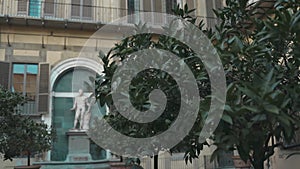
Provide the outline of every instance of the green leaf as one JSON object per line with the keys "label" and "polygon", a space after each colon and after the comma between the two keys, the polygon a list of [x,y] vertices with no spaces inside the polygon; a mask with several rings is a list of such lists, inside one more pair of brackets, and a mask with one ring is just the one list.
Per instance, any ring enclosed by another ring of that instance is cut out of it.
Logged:
{"label": "green leaf", "polygon": [[248,96],[249,97],[253,99],[257,99],[258,98],[258,94],[256,93],[259,91],[255,91],[251,89],[248,85],[244,86],[246,87],[238,86],[238,89]]}
{"label": "green leaf", "polygon": [[279,108],[277,106],[273,105],[264,105],[264,109],[268,111],[269,112],[276,114],[279,114]]}
{"label": "green leaf", "polygon": [[267,120],[267,116],[264,114],[258,114],[254,116],[251,120],[251,121],[258,122],[262,121]]}
{"label": "green leaf", "polygon": [[[297,25],[299,29],[300,19],[300,13],[298,10],[297,14],[295,14],[291,21],[291,25],[290,23],[292,29],[295,28],[297,28]],[[295,29],[294,29],[295,31],[297,30]]]}
{"label": "green leaf", "polygon": [[184,6],[184,12],[187,13],[188,11],[188,5],[186,3]]}
{"label": "green leaf", "polygon": [[259,108],[252,106],[242,106],[241,109],[249,110],[250,111],[256,113],[260,112]]}
{"label": "green leaf", "polygon": [[228,105],[225,105],[224,110],[228,112],[233,112],[232,108]]}
{"label": "green leaf", "polygon": [[225,114],[223,114],[222,119],[223,120],[228,123],[232,125],[233,124],[233,120],[232,119],[229,115]]}

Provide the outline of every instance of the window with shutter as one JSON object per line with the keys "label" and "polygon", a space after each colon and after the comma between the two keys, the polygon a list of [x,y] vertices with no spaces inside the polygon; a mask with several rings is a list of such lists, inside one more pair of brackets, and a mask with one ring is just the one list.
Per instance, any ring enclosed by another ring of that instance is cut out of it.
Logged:
{"label": "window with shutter", "polygon": [[44,15],[47,16],[54,17],[55,9],[55,0],[44,0]]}
{"label": "window with shutter", "polygon": [[71,17],[74,19],[81,19],[88,20],[92,18],[93,1],[91,0],[72,0],[71,9]]}
{"label": "window with shutter", "polygon": [[[189,9],[193,9],[197,7],[196,6],[195,2],[196,4],[195,0],[186,0],[187,6],[188,4]],[[214,0],[208,0],[206,1],[211,1],[211,2]],[[194,12],[193,14],[195,14]]]}
{"label": "window with shutter", "polygon": [[128,8],[128,15],[134,14],[135,10],[135,0],[128,0],[128,4],[127,2],[128,6],[127,10]]}
{"label": "window with shutter", "polygon": [[23,115],[34,115],[38,112],[36,110],[36,106],[37,98],[36,100],[37,92],[37,85],[38,65],[36,64],[32,64],[14,63],[12,66],[12,80],[11,91],[21,93],[27,98],[27,102],[23,105],[18,107]]}
{"label": "window with shutter", "polygon": [[[197,3],[196,5],[197,1],[198,0],[186,0],[186,4],[188,5],[189,9],[193,9],[197,8]],[[190,14],[196,16],[196,11],[195,11]],[[208,1],[212,2],[214,0],[205,0]]]}
{"label": "window with shutter", "polygon": [[127,14],[126,0],[120,0],[120,17],[126,16]]}
{"label": "window with shutter", "polygon": [[166,0],[166,13],[171,14],[173,14],[172,9],[174,9],[177,5],[177,0]]}
{"label": "window with shutter", "polygon": [[[154,0],[154,9],[153,11],[158,13],[162,13],[163,12],[162,9],[162,0]],[[158,25],[162,24],[163,22],[163,17],[160,15],[156,17],[154,17],[154,23]]]}
{"label": "window with shutter", "polygon": [[218,9],[222,8],[223,4],[223,0],[215,0],[215,8]]}
{"label": "window with shutter", "polygon": [[39,66],[39,84],[38,101],[38,112],[39,114],[43,114],[48,113],[49,105],[49,83],[50,69],[50,65],[47,63],[40,63]]}
{"label": "window with shutter", "polygon": [[6,62],[0,62],[0,85],[7,89],[9,89],[10,83],[9,85],[10,79],[10,63]]}
{"label": "window with shutter", "polygon": [[133,15],[134,13],[135,15],[135,0],[127,0],[127,5],[128,5],[127,9],[128,17],[128,22],[130,23],[134,23],[135,19]]}
{"label": "window with shutter", "polygon": [[41,16],[41,12],[42,0],[18,0],[17,10],[17,14],[20,15],[26,15],[35,17],[39,17]]}
{"label": "window with shutter", "polygon": [[[13,92],[17,92],[22,94],[29,100],[23,105],[18,107],[23,115],[30,115],[43,114],[48,112],[49,106],[49,85],[50,65],[47,63],[40,63],[39,65],[35,64],[25,63],[15,63],[11,64],[7,62],[0,62],[0,85],[1,85],[8,89],[9,87]],[[12,75],[9,75],[11,71]],[[39,85],[36,84],[39,82]]]}
{"label": "window with shutter", "polygon": [[90,19],[92,16],[92,9],[93,11],[92,4],[92,0],[84,0],[84,4],[83,2],[82,7],[83,5],[82,10],[82,14],[83,18],[88,19]]}
{"label": "window with shutter", "polygon": [[152,12],[153,11],[152,6],[153,8],[153,0],[143,0],[143,4],[142,9],[143,12]]}
{"label": "window with shutter", "polygon": [[157,12],[161,13],[162,11],[162,0],[154,0],[154,3],[155,7],[154,11]]}
{"label": "window with shutter", "polygon": [[80,4],[81,0],[72,0],[71,9],[71,14],[72,18],[78,18],[76,19],[80,18]]}
{"label": "window with shutter", "polygon": [[29,0],[29,16],[38,17],[40,17],[41,13],[41,0]]}
{"label": "window with shutter", "polygon": [[[223,7],[223,0],[215,0],[215,9],[219,9]],[[220,22],[220,21],[218,18],[216,22],[218,25]]]}
{"label": "window with shutter", "polygon": [[[143,7],[142,11],[147,12],[155,12],[160,13],[164,12],[163,7],[163,5],[162,0],[143,0]],[[155,17],[154,15],[152,16],[153,22],[157,25],[161,25],[163,20],[163,17],[161,16],[156,15]]]}
{"label": "window with shutter", "polygon": [[215,24],[215,20],[213,10],[213,1],[211,0],[206,0],[206,7],[207,13],[206,11],[207,15],[207,27],[212,28]]}
{"label": "window with shutter", "polygon": [[27,15],[27,1],[29,0],[18,0],[17,10],[17,14],[20,15]]}
{"label": "window with shutter", "polygon": [[148,12],[152,11],[152,9],[151,6],[152,8],[151,1],[152,0],[144,0],[143,3],[143,11]]}

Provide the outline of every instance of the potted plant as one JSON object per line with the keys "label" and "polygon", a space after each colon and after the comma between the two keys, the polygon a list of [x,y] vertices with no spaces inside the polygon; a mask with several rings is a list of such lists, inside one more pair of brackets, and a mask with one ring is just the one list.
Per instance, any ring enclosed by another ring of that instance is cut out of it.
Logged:
{"label": "potted plant", "polygon": [[0,127],[0,153],[4,155],[4,160],[12,160],[12,158],[17,157],[23,155],[27,155],[27,166],[19,166],[14,168],[40,168],[40,166],[30,166],[30,157],[35,153],[40,152],[44,152],[50,149],[53,140],[56,133],[44,123],[38,123],[28,117],[21,116],[16,109],[17,106],[26,102],[26,100],[23,96],[16,93],[13,93],[5,89],[0,86],[0,98],[1,102],[3,101],[0,106],[0,121],[2,125]]}

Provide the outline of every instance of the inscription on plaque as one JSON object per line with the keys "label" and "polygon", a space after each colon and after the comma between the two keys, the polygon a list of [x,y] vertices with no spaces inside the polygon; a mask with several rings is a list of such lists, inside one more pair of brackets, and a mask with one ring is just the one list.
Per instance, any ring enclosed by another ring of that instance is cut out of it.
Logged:
{"label": "inscription on plaque", "polygon": [[73,157],[73,161],[88,161],[88,157]]}

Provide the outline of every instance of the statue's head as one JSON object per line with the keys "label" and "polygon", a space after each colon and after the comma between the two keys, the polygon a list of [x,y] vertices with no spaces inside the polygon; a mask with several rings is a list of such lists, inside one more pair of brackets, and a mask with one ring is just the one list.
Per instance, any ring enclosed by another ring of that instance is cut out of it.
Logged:
{"label": "statue's head", "polygon": [[81,89],[79,89],[79,95],[82,96],[83,94],[83,90]]}

